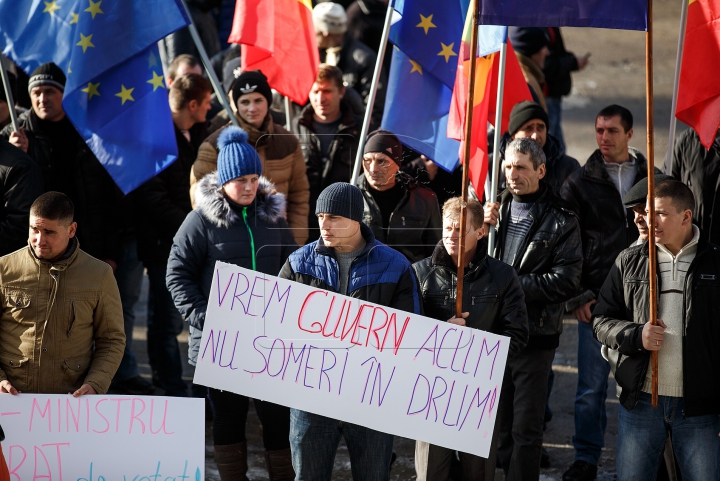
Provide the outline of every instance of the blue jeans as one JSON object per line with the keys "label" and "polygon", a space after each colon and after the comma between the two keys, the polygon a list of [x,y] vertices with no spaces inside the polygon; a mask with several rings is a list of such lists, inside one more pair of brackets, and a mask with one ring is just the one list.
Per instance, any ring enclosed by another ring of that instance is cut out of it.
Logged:
{"label": "blue jeans", "polygon": [[150,263],[146,265],[150,286],[150,293],[148,305],[148,322],[147,343],[149,362],[167,395],[187,397],[187,386],[182,379],[183,370],[179,346],[177,337],[182,331],[184,323],[181,315],[175,306],[172,297],[167,288],[165,282],[167,263]]}
{"label": "blue jeans", "polygon": [[562,97],[546,97],[546,103],[548,111],[548,116],[549,122],[548,129],[548,133],[559,140],[564,149],[566,148],[562,127]]}
{"label": "blue jeans", "polygon": [[124,323],[124,330],[126,337],[126,343],[122,359],[118,369],[113,379],[117,381],[124,381],[139,376],[138,366],[135,355],[132,349],[133,330],[135,322],[134,308],[139,299],[142,285],[143,269],[142,263],[138,260],[135,239],[122,242],[121,260],[118,265],[115,275],[120,294],[122,306]]}
{"label": "blue jeans", "polygon": [[630,412],[620,405],[617,445],[616,468],[619,481],[653,481],[656,477],[660,464],[663,459],[663,450],[668,433],[672,432],[672,445],[683,479],[695,481],[717,481],[720,477],[720,417],[716,414],[693,417],[684,417],[683,412],[684,405],[683,398],[659,396],[658,408],[652,408],[650,394],[642,392],[634,408]]}
{"label": "blue jeans", "polygon": [[345,438],[351,462],[352,477],[353,481],[388,481],[393,447],[393,435],[382,433],[368,428],[291,408],[290,417],[290,440],[292,456],[292,462],[296,475],[295,481],[330,481],[335,457],[341,436]]}
{"label": "blue jeans", "polygon": [[575,460],[597,465],[604,445],[604,435],[607,423],[605,403],[607,395],[608,379],[610,368],[609,364],[601,355],[601,344],[593,337],[591,324],[578,321],[578,382],[576,394],[574,418],[575,424],[575,434],[572,439],[575,450]]}

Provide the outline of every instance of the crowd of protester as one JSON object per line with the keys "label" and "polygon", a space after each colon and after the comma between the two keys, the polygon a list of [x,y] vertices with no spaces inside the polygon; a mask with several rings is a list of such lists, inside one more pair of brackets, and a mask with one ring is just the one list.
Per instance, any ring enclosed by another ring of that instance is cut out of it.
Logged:
{"label": "crowd of protester", "polygon": [[[166,87],[179,152],[176,162],[124,197],[63,112],[64,72],[52,63],[40,66],[26,79],[29,104],[0,102],[0,286],[3,301],[0,322],[0,392],[155,395],[204,397],[213,428],[214,457],[222,480],[248,480],[247,397],[185,382],[178,333],[189,328],[189,364],[196,365],[215,261],[222,261],[357,298],[511,338],[490,457],[486,459],[417,440],[415,454],[417,480],[494,480],[496,465],[511,480],[538,480],[548,461],[542,434],[551,417],[552,363],[567,317],[577,319],[578,381],[574,413],[574,462],[563,475],[563,481],[595,480],[604,443],[608,375],[614,373],[620,404],[616,465],[619,480],[654,479],[668,457],[686,479],[717,481],[720,477],[720,328],[715,301],[720,293],[720,224],[713,221],[720,178],[720,133],[708,151],[691,128],[677,138],[670,172],[656,175],[654,220],[646,215],[647,158],[628,145],[633,135],[633,113],[618,104],[605,107],[595,117],[596,151],[581,165],[566,153],[561,127],[561,98],[570,92],[571,74],[589,62],[565,50],[559,28],[515,28],[510,36],[534,100],[515,104],[499,146],[499,196],[486,200],[479,185],[467,204],[467,230],[460,232],[460,169],[447,173],[426,156],[405,147],[394,133],[380,129],[386,78],[383,74],[373,110],[373,130],[364,142],[360,180],[350,184],[386,6],[381,0],[358,0],[351,3],[319,3],[312,12],[322,61],[305,105],[277,111],[278,97],[261,71],[240,71],[239,51],[216,40],[224,27],[212,15],[227,2],[189,2],[240,128],[218,104],[193,48],[182,31],[165,40],[169,60]],[[393,458],[393,436],[357,425],[255,399],[270,480],[330,480],[340,437],[346,439],[354,480],[387,481]],[[141,377],[132,347],[135,313],[144,271],[149,279],[147,346],[152,378]],[[658,325],[649,324],[648,239],[658,245]],[[659,409],[650,408],[650,352],[659,352]],[[463,260],[463,315],[454,312],[458,266]],[[20,130],[15,131],[7,118],[10,107],[18,110]],[[490,229],[497,230],[495,250],[489,255],[486,238]],[[26,88],[19,71],[12,86]]]}

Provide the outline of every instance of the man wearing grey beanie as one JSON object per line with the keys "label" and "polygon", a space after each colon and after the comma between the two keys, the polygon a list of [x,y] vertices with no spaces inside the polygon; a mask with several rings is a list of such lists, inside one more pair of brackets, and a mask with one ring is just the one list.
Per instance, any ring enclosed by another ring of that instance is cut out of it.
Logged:
{"label": "man wearing grey beanie", "polygon": [[[418,293],[417,280],[409,263],[402,254],[376,240],[372,230],[363,223],[363,196],[359,189],[351,184],[339,182],[326,187],[317,199],[316,208],[321,235],[318,240],[302,247],[291,254],[281,271],[279,277],[384,306],[409,312],[420,313],[420,299]],[[344,438],[349,450],[354,481],[388,481],[394,436],[358,425],[291,408],[290,434],[292,461],[297,481],[329,481],[340,436],[327,436],[327,432],[340,432]],[[350,290],[349,279],[353,281]]]}

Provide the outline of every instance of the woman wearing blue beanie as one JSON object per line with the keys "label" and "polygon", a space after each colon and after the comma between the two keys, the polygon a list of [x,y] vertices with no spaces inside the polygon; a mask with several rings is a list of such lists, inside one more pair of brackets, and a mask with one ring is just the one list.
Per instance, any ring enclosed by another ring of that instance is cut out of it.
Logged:
{"label": "woman wearing blue beanie", "polygon": [[[284,217],[286,206],[284,195],[276,192],[274,185],[261,175],[262,165],[256,151],[248,142],[247,133],[238,127],[227,127],[218,138],[218,158],[217,171],[207,175],[199,183],[195,195],[196,209],[188,215],[175,237],[168,264],[167,284],[176,306],[190,326],[189,347],[189,363],[196,365],[215,264],[218,260],[275,276],[297,245]],[[215,448],[214,456],[222,480],[247,480],[247,449],[245,429],[249,401],[247,397],[225,391],[210,389],[210,396],[214,405],[214,419],[213,437]],[[255,399],[255,407],[263,426],[263,439],[271,480],[293,480],[295,476],[291,463],[289,439],[289,408]]]}

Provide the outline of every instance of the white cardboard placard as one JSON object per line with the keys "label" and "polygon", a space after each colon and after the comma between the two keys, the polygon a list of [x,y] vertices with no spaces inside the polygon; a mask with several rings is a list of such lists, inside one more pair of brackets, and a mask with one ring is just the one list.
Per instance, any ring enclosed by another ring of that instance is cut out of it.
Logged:
{"label": "white cardboard placard", "polygon": [[204,399],[149,396],[101,395],[87,395],[77,398],[67,395],[20,394],[16,395],[0,394],[0,419],[6,438],[2,445],[12,481],[168,481],[200,481],[204,479],[205,437],[204,414]]}
{"label": "white cardboard placard", "polygon": [[492,436],[509,344],[509,338],[373,304],[217,261],[195,375],[195,383],[272,402],[385,432],[487,457]]}

